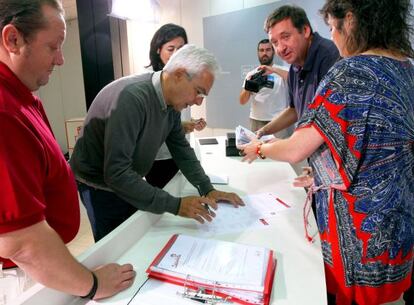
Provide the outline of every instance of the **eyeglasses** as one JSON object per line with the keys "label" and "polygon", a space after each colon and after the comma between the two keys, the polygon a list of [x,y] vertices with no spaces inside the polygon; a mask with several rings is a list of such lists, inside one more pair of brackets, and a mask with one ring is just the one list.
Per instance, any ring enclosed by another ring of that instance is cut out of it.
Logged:
{"label": "eyeglasses", "polygon": [[[207,97],[207,94],[206,94],[204,89],[198,88],[194,86],[195,87],[193,87],[196,92],[196,98],[199,98],[203,99]],[[193,79],[193,77],[187,72],[186,71],[187,78],[190,83]]]}
{"label": "eyeglasses", "polygon": [[198,89],[195,88],[196,90],[197,95],[196,96],[197,98],[201,98],[203,99],[207,97],[207,94],[205,94]]}

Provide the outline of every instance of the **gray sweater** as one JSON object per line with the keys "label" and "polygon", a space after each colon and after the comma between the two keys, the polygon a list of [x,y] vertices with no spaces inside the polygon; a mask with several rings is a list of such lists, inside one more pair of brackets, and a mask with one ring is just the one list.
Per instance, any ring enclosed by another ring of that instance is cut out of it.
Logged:
{"label": "gray sweater", "polygon": [[113,191],[121,198],[140,210],[156,213],[168,212],[178,214],[180,199],[175,197],[160,189],[152,186],[142,179],[150,169],[162,143],[166,142],[174,160],[187,179],[198,189],[201,195],[207,194],[213,187],[185,137],[181,124],[180,113],[166,105],[161,88],[161,71],[125,77],[117,80],[102,89],[93,102],[88,112],[80,137],[77,141],[70,162],[73,171],[78,180],[96,188]]}

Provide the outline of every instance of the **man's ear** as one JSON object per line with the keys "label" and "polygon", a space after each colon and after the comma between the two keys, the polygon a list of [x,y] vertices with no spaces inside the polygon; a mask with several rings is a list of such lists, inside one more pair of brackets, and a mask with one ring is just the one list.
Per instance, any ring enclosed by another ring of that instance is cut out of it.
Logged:
{"label": "man's ear", "polygon": [[175,79],[178,81],[182,80],[184,78],[188,78],[188,74],[185,68],[176,68],[178,69],[174,70],[173,74]]}
{"label": "man's ear", "polygon": [[311,35],[311,27],[310,29],[309,25],[304,25],[303,30],[305,37],[305,38],[309,38]]}
{"label": "man's ear", "polygon": [[23,37],[21,33],[14,25],[8,24],[3,28],[2,33],[2,42],[3,46],[9,53],[13,53],[17,54],[20,52],[20,48],[24,45],[24,41]]}

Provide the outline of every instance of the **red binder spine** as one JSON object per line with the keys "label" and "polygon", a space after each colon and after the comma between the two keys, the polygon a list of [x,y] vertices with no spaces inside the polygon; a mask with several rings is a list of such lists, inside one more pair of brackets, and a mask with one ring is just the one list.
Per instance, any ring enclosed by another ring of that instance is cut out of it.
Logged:
{"label": "red binder spine", "polygon": [[270,250],[267,265],[266,278],[265,276],[264,292],[265,294],[270,292],[271,291],[274,272],[274,265],[273,252],[274,251]]}
{"label": "red binder spine", "polygon": [[273,251],[271,250],[269,255],[268,266],[265,279],[264,294],[264,305],[269,305],[270,301],[273,284],[275,273],[277,262],[277,260],[273,258]]}
{"label": "red binder spine", "polygon": [[[152,262],[146,271],[148,273],[148,277],[163,281],[195,290],[202,289],[209,294],[213,294],[224,299],[230,298],[232,302],[238,303],[244,305],[255,305],[256,302],[252,303],[239,297],[232,296],[217,290],[225,289],[229,289],[229,287],[208,283],[204,284],[188,277],[183,278],[159,271],[155,268],[176,241],[179,235],[175,233],[169,240]],[[270,249],[267,261],[266,273],[264,283],[263,292],[256,291],[258,293],[263,294],[263,305],[269,305],[276,266],[276,261],[273,256],[274,252]],[[240,287],[234,289],[240,291],[253,291],[244,289]]]}
{"label": "red binder spine", "polygon": [[149,274],[151,270],[151,267],[157,264],[165,255],[174,243],[178,237],[178,234],[174,234],[163,248],[155,258],[145,272]]}

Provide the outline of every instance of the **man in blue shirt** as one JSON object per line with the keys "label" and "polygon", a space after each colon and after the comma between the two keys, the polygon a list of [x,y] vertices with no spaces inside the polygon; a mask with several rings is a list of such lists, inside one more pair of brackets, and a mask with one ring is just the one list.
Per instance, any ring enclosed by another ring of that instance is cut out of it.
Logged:
{"label": "man in blue shirt", "polygon": [[[263,127],[257,131],[258,136],[275,133],[288,127],[293,124],[301,117],[307,106],[312,100],[320,81],[330,68],[339,59],[339,53],[336,47],[332,41],[321,37],[317,32],[313,32],[312,28],[305,12],[302,8],[295,6],[285,5],[272,12],[268,17],[265,23],[265,30],[268,34],[271,42],[278,56],[283,60],[291,65],[288,75],[289,105],[284,111]],[[267,73],[274,73],[269,66]]]}

